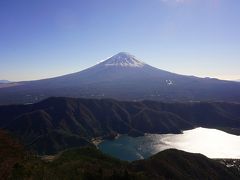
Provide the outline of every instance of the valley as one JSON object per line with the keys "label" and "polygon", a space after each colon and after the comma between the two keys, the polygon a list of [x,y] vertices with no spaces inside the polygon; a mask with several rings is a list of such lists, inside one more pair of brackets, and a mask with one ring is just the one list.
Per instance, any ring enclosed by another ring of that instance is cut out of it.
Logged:
{"label": "valley", "polygon": [[47,99],[38,103],[26,105],[20,105],[0,106],[0,128],[8,130],[22,141],[28,148],[32,149],[41,154],[51,154],[69,148],[83,146],[95,145],[90,141],[94,138],[100,137],[104,139],[112,139],[119,134],[127,134],[131,136],[142,136],[146,133],[157,134],[167,134],[169,133],[178,134],[185,130],[189,130],[198,127],[213,128],[223,130],[234,134],[238,134],[240,127],[240,104],[236,103],[225,103],[221,102],[217,103],[211,102],[181,103],[166,103],[154,101],[129,102],[125,101],[118,101],[110,99],[80,99],[56,97]]}
{"label": "valley", "polygon": [[[51,161],[42,160],[37,156],[30,152],[25,151],[22,146],[7,133],[3,131],[0,131],[0,145],[1,149],[0,158],[0,176],[4,179],[44,179],[46,178],[54,180],[64,179],[81,179],[85,180],[92,179],[116,179],[133,180],[140,179],[144,180],[151,179],[186,179],[207,178],[211,180],[218,179],[239,179],[240,175],[238,169],[234,167],[228,167],[216,160],[212,160],[200,154],[194,154],[172,149],[161,152],[145,160],[129,162],[119,160],[102,153],[94,147],[78,148],[70,149],[62,152]],[[2,153],[3,150],[8,153]]]}

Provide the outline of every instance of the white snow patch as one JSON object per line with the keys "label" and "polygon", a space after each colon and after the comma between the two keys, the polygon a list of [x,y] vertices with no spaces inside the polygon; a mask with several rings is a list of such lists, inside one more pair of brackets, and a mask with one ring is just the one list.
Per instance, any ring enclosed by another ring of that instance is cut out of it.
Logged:
{"label": "white snow patch", "polygon": [[166,80],[167,85],[169,85],[169,86],[174,84],[172,80]]}

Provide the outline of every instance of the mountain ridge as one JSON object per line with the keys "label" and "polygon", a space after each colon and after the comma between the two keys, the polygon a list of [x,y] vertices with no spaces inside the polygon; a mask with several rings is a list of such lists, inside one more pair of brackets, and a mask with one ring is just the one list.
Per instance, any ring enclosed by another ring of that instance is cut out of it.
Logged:
{"label": "mountain ridge", "polygon": [[147,159],[129,162],[119,160],[104,154],[95,147],[75,148],[69,149],[50,157],[48,156],[40,156],[26,150],[23,145],[22,145],[8,133],[0,129],[0,161],[0,177],[3,179],[47,179],[75,179],[100,179],[133,180],[140,179],[144,180],[153,179],[239,179],[239,170],[235,167],[229,167],[215,160],[210,159],[200,154],[189,153],[174,149],[165,150]]}
{"label": "mountain ridge", "polygon": [[[57,180],[60,179],[102,179],[131,180],[140,179],[144,180],[151,179],[169,179],[170,177],[176,179],[196,179],[197,177],[203,179],[207,178],[212,179],[237,179],[239,178],[239,172],[236,167],[227,168],[227,166],[220,163],[215,160],[212,160],[202,155],[198,154],[189,153],[173,149],[166,150],[155,155],[145,160],[129,162],[119,160],[104,154],[95,147],[75,148],[66,150],[53,156],[40,156],[28,151],[16,140],[8,133],[0,129],[0,161],[0,175],[1,179],[47,179]],[[174,161],[171,160],[175,157]]]}
{"label": "mountain ridge", "polygon": [[26,105],[20,105],[0,106],[0,127],[9,131],[19,138],[24,144],[42,154],[54,153],[67,148],[80,146],[93,145],[91,142],[92,138],[100,137],[105,138],[113,138],[118,134],[128,134],[132,136],[140,136],[146,133],[166,134],[167,133],[180,133],[184,130],[192,129],[196,127],[216,128],[234,134],[240,134],[240,103],[214,103],[210,102],[188,103],[168,103],[153,101],[130,102],[118,101],[111,99],[80,99],[55,97],[47,99],[38,103]]}

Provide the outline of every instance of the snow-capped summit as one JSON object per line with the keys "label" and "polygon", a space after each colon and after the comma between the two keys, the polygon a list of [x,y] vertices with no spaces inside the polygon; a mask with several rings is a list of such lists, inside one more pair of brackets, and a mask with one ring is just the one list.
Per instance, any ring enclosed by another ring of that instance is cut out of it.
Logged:
{"label": "snow-capped summit", "polygon": [[105,61],[104,61],[101,63],[105,66],[112,66],[129,67],[142,67],[146,64],[145,63],[140,61],[134,56],[128,53],[124,52],[121,52],[111,57]]}

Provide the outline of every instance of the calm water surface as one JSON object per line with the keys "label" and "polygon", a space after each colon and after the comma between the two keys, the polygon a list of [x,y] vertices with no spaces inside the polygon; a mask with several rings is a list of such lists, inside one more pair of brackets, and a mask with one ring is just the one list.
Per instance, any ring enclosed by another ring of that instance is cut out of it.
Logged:
{"label": "calm water surface", "polygon": [[183,150],[188,152],[199,153],[203,154],[211,158],[240,158],[240,136],[232,135],[216,129],[196,128],[196,129],[185,131],[181,134],[176,135],[174,134],[166,134],[162,135],[156,134],[148,134],[144,136],[140,137],[130,137],[126,135],[121,135],[118,139],[114,140],[107,140],[102,142],[99,146],[100,150],[105,153],[109,154],[120,159],[125,160],[131,161],[139,159],[143,159],[166,149],[173,148]]}

